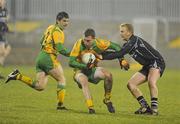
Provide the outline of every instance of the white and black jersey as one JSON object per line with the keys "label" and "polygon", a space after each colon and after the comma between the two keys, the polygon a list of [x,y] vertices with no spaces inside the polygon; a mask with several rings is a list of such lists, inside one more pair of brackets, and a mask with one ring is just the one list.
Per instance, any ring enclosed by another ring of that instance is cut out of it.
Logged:
{"label": "white and black jersey", "polygon": [[155,49],[148,43],[146,41],[139,37],[134,35],[132,35],[127,43],[124,44],[122,48],[119,52],[116,52],[107,54],[103,54],[103,59],[105,60],[109,60],[117,58],[123,58],[125,54],[128,54],[137,61],[137,62],[146,67],[150,67],[148,69],[151,67],[158,68],[163,72],[165,65],[164,60],[160,53]]}
{"label": "white and black jersey", "polygon": [[7,8],[4,8],[0,7],[0,42],[6,42],[6,38],[5,33],[9,31],[9,29],[7,23],[7,17],[8,11],[7,13]]}
{"label": "white and black jersey", "polygon": [[5,22],[4,19],[1,18],[7,18],[8,13],[6,8],[4,8],[0,7],[0,22]]}

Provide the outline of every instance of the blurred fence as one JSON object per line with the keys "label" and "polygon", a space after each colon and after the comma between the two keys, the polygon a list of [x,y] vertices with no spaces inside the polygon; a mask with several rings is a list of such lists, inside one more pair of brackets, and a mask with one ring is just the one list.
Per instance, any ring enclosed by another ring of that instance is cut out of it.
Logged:
{"label": "blurred fence", "polygon": [[[180,67],[180,63],[177,62],[180,61],[180,54],[177,54],[179,51],[179,49],[169,49],[167,45],[169,41],[170,41],[180,36],[180,0],[7,0],[7,5],[9,12],[11,16],[11,21],[15,23],[19,21],[39,21],[43,24],[40,27],[32,31],[26,32],[19,32],[16,30],[15,34],[9,36],[9,40],[13,47],[13,53],[8,57],[7,64],[34,64],[34,59],[38,52],[39,48],[39,39],[40,39],[44,29],[51,23],[54,23],[56,14],[60,11],[66,11],[70,14],[71,23],[69,27],[65,33],[67,34],[66,41],[66,46],[71,48],[73,44],[77,38],[81,37],[83,32],[87,27],[91,27],[95,29],[97,33],[97,35],[103,38],[107,38],[114,41],[119,41],[119,36],[118,27],[120,23],[125,22],[133,23],[137,20],[142,20],[134,27],[139,30],[137,33],[150,42],[154,42],[157,49],[161,51],[163,55],[164,55],[169,67],[173,67],[177,66]],[[13,60],[14,56],[18,59]],[[150,20],[148,24],[147,26],[147,20]],[[174,54],[176,54],[175,58]]]}
{"label": "blurred fence", "polygon": [[10,12],[13,17],[17,19],[46,19],[51,18],[53,19],[57,12],[62,11],[66,11],[70,14],[72,18],[77,19],[88,19],[95,20],[93,19],[104,20],[111,20],[127,18],[130,19],[140,17],[162,17],[167,19],[176,18],[180,18],[180,1],[178,0],[8,0],[8,5],[10,8]]}

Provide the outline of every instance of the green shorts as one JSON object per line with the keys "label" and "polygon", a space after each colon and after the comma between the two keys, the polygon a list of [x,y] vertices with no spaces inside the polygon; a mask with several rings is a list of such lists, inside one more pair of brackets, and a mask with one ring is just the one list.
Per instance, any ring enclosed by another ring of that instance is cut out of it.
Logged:
{"label": "green shorts", "polygon": [[59,64],[60,66],[60,64],[57,59],[57,56],[53,54],[49,54],[43,51],[41,51],[37,57],[36,60],[36,72],[42,72],[42,71],[46,73],[47,75],[49,71],[54,68],[58,66]]}
{"label": "green shorts", "polygon": [[[87,76],[89,82],[94,84],[98,84],[101,79],[95,79],[94,76],[96,69],[97,68],[93,68],[93,69],[86,71],[88,70],[77,70],[76,69],[75,74],[80,72]],[[75,79],[75,78],[73,79],[77,82]]]}

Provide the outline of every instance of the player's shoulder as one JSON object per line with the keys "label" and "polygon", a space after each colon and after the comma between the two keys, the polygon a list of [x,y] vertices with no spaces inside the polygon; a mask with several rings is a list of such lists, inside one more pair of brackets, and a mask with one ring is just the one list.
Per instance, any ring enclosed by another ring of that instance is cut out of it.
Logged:
{"label": "player's shoulder", "polygon": [[62,34],[64,34],[63,30],[56,24],[55,26],[54,24],[55,28],[54,26],[54,31],[56,31]]}
{"label": "player's shoulder", "polygon": [[98,43],[102,43],[111,42],[109,40],[100,38],[97,38],[94,40]]}
{"label": "player's shoulder", "polygon": [[50,25],[46,28],[46,32],[52,32],[53,28],[54,30],[54,25]]}
{"label": "player's shoulder", "polygon": [[47,29],[50,29],[54,28],[54,25],[49,25]]}
{"label": "player's shoulder", "polygon": [[74,43],[74,47],[79,47],[80,48],[82,44],[82,40],[84,39],[81,38],[75,41],[77,42]]}
{"label": "player's shoulder", "polygon": [[47,29],[53,31],[51,32],[55,32],[55,31],[60,33],[63,34],[63,30],[59,28],[56,24],[52,25],[49,25]]}
{"label": "player's shoulder", "polygon": [[101,49],[103,49],[103,50],[108,48],[110,44],[110,41],[108,40],[103,39],[99,38],[96,38],[95,41],[97,47]]}
{"label": "player's shoulder", "polygon": [[83,38],[79,38],[81,39],[76,40],[75,44],[77,44],[81,45],[83,40]]}

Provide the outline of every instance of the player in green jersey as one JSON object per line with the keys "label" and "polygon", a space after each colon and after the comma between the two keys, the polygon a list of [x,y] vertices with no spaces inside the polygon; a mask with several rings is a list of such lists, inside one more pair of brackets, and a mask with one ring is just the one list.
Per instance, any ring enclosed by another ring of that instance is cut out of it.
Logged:
{"label": "player in green jersey", "polygon": [[8,77],[6,83],[7,83],[12,80],[19,80],[33,88],[39,91],[40,91],[44,90],[46,85],[48,81],[48,75],[49,75],[54,78],[57,82],[57,96],[58,102],[57,109],[59,110],[66,109],[66,107],[62,104],[64,103],[65,89],[66,85],[65,78],[63,72],[63,70],[57,58],[58,54],[61,54],[69,57],[70,51],[63,46],[64,42],[64,34],[63,30],[68,26],[69,20],[69,15],[65,12],[59,12],[57,15],[56,20],[56,24],[52,25],[49,26],[44,33],[41,42],[41,50],[37,57],[36,62],[36,70],[37,72],[36,77],[36,81],[31,78],[20,73],[17,69],[8,75]]}
{"label": "player in green jersey", "polygon": [[[85,97],[86,103],[90,114],[94,114],[95,112],[93,105],[93,102],[89,87],[89,82],[94,84],[98,84],[99,81],[104,80],[104,90],[105,92],[103,101],[107,107],[109,112],[111,113],[115,113],[115,110],[111,101],[111,92],[113,83],[113,79],[112,75],[109,71],[102,67],[98,67],[97,64],[100,58],[98,58],[99,54],[101,54],[105,51],[110,50],[108,49],[115,51],[120,51],[120,46],[108,40],[106,40],[100,39],[95,37],[95,31],[92,29],[87,29],[84,34],[84,38],[79,39],[74,45],[74,46],[71,52],[70,57],[69,65],[74,68],[75,73],[74,75],[74,79],[80,88],[82,88],[83,93]],[[83,63],[81,57],[87,52],[93,53],[96,57],[96,59],[95,63],[89,65],[88,63],[87,65]]]}

